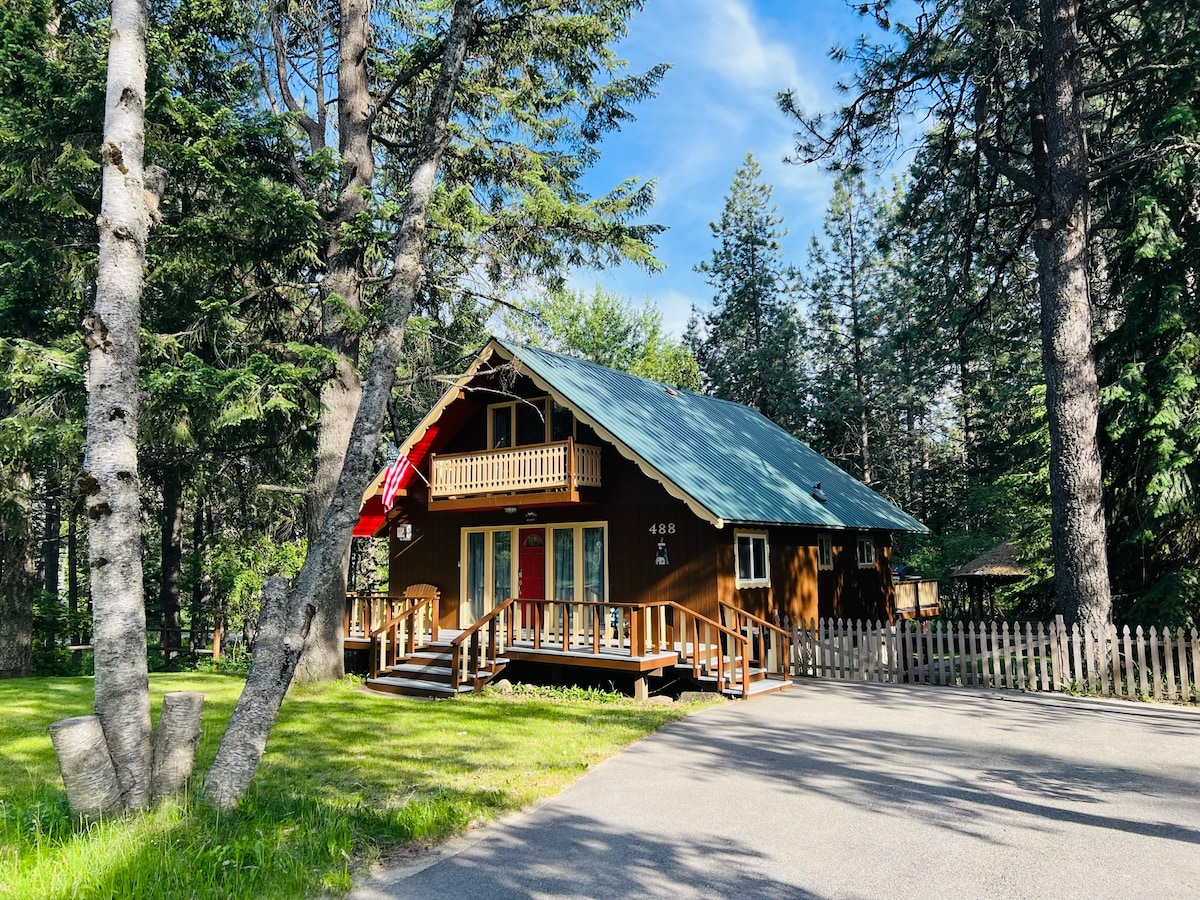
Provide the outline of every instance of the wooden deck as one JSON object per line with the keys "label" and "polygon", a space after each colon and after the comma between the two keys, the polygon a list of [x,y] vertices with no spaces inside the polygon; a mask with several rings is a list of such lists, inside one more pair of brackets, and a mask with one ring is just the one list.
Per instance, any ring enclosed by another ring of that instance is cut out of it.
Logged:
{"label": "wooden deck", "polygon": [[[636,695],[644,695],[647,678],[672,674],[692,681],[698,688],[743,698],[790,685],[791,637],[788,631],[731,606],[722,608],[719,622],[672,603],[635,604],[507,600],[466,630],[436,628],[438,600],[410,590],[407,596],[350,597],[347,603],[345,648],[366,650],[370,663],[369,686],[382,690],[431,696],[454,696],[466,690],[478,690],[514,662],[632,675]],[[438,687],[430,688],[430,676],[436,676]]]}

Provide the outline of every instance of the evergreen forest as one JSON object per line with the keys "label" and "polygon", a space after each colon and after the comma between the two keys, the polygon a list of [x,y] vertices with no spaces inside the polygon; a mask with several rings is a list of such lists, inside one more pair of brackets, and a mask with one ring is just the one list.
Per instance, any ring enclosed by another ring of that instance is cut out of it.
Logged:
{"label": "evergreen forest", "polygon": [[[376,471],[493,331],[754,407],[928,525],[931,535],[898,537],[895,560],[942,581],[947,612],[971,613],[949,574],[958,566],[1006,542],[1030,574],[1001,592],[989,615],[1036,619],[1054,615],[1171,627],[1200,625],[1200,23],[1193,0],[1003,3],[992,0],[925,0],[906,22],[887,0],[860,5],[879,39],[833,50],[853,72],[836,110],[807,109],[789,92],[777,98],[796,135],[791,162],[836,172],[823,227],[802,259],[784,257],[785,216],[753,155],[734,174],[701,271],[713,297],[675,338],[655,306],[568,286],[577,273],[625,264],[656,271],[653,182],[629,179],[592,193],[582,186],[604,140],[653,98],[668,66],[628,72],[615,49],[642,4],[633,0],[245,3],[228,0],[151,0],[145,37],[145,197],[148,219],[137,370],[141,583],[152,669],[195,665],[222,639],[227,664],[245,663],[266,578],[297,576],[325,521],[345,518],[336,489],[356,413],[373,382],[367,362],[393,352],[380,442],[363,465]],[[82,475],[88,436],[89,342],[95,339],[109,7],[95,0],[16,0],[0,4],[0,676],[87,672],[92,631],[89,532],[98,518]],[[468,6],[476,18],[443,128],[437,128],[457,15]],[[378,547],[352,542],[347,579],[324,590],[378,585]],[[329,677],[314,655],[309,678]]]}

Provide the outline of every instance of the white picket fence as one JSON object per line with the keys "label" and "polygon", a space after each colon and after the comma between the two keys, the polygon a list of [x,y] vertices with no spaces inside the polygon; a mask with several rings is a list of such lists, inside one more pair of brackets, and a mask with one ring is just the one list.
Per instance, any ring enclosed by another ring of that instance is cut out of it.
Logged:
{"label": "white picket fence", "polygon": [[1196,629],[1125,628],[1065,626],[1060,620],[1052,623],[950,623],[907,620],[891,624],[820,619],[793,624],[794,675],[856,681],[953,685],[1034,691],[1069,691],[1109,697],[1136,697],[1200,703],[1200,642]]}

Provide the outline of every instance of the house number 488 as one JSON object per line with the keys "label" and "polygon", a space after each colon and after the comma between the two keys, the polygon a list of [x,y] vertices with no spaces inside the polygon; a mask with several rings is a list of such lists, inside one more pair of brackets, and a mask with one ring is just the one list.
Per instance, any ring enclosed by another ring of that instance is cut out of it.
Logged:
{"label": "house number 488", "polygon": [[652,524],[649,529],[651,534],[659,535],[674,534],[676,531],[676,527],[675,523],[672,522],[668,523],[662,523]]}

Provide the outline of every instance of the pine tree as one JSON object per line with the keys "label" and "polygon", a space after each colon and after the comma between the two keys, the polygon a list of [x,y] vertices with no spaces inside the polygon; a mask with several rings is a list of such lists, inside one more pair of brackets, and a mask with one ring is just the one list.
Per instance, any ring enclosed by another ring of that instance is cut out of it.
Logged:
{"label": "pine tree", "polygon": [[808,304],[813,389],[810,434],[814,447],[840,463],[868,485],[877,482],[876,433],[885,421],[883,393],[887,385],[882,376],[886,276],[881,230],[888,218],[878,199],[868,195],[862,175],[843,173],[837,177],[824,225],[825,242],[813,238],[804,293]]}
{"label": "pine tree", "polygon": [[784,261],[780,240],[786,233],[776,206],[772,202],[773,186],[762,181],[762,170],[750,153],[736,172],[719,221],[709,224],[716,243],[711,259],[697,264],[696,270],[705,274],[714,294],[712,307],[696,326],[689,326],[690,347],[700,366],[704,389],[720,397],[752,406],[784,428],[795,431],[802,425],[804,388],[801,372],[800,319],[795,303],[798,277],[793,267]]}

